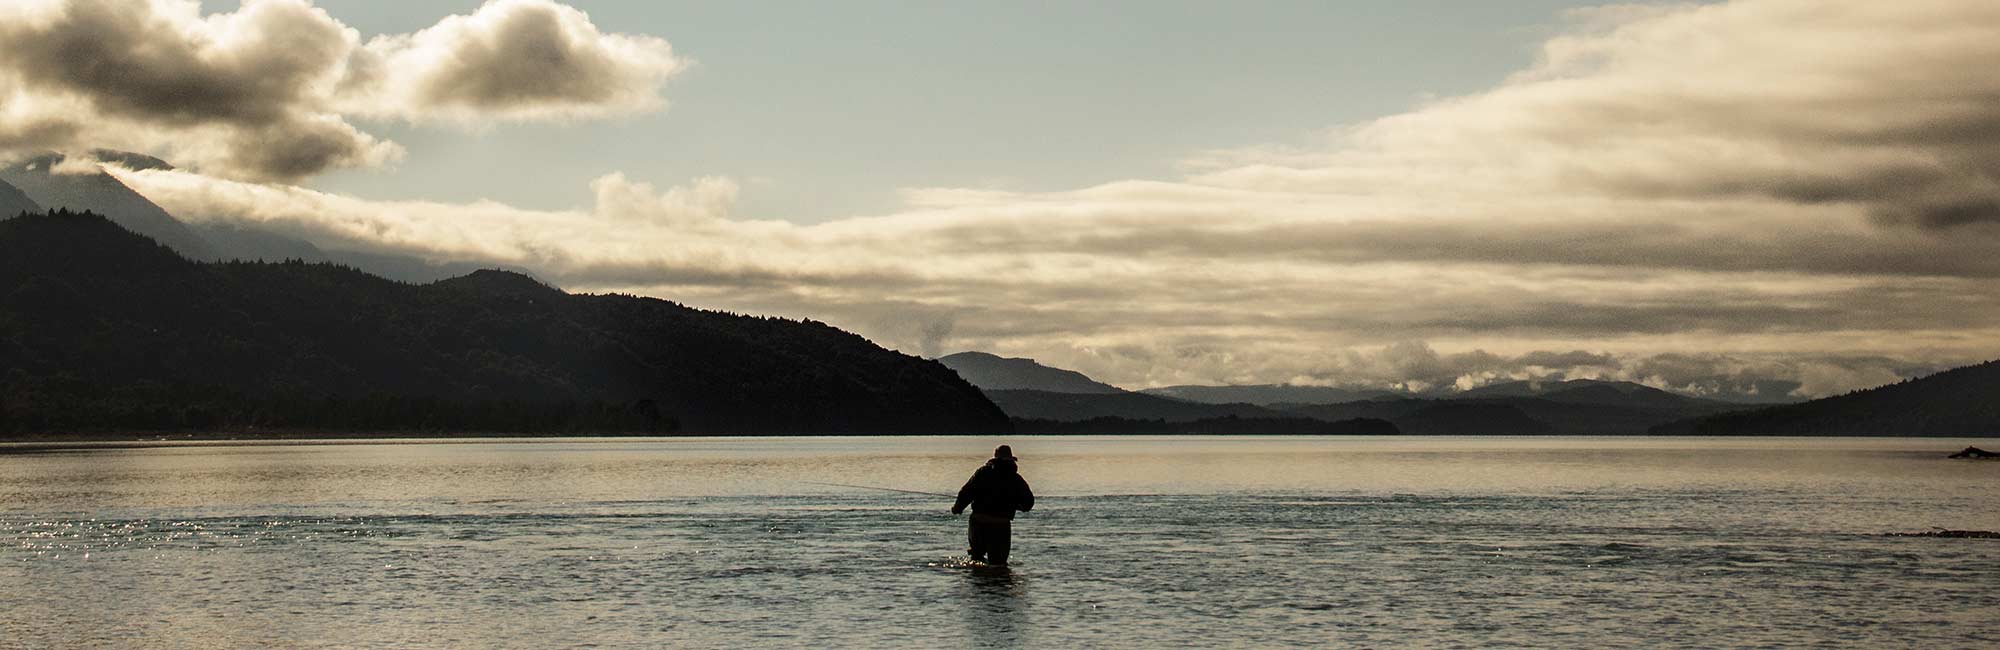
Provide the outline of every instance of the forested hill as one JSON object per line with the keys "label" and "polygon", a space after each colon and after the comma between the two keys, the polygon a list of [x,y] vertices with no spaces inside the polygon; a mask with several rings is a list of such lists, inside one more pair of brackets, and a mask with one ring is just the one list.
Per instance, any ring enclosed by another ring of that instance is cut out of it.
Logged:
{"label": "forested hill", "polygon": [[944,365],[893,352],[823,323],[732,315],[638,297],[570,295],[517,274],[489,271],[426,285],[396,283],[340,266],[298,263],[194,263],[97,215],[57,212],[0,221],[0,431],[17,435],[92,430],[220,429],[564,433],[1000,433],[1011,429],[1005,414]]}
{"label": "forested hill", "polygon": [[1958,436],[2000,434],[2000,361],[1994,361],[1862,391],[1802,403],[1675,422],[1654,428],[1653,433],[1670,435],[1857,435]]}

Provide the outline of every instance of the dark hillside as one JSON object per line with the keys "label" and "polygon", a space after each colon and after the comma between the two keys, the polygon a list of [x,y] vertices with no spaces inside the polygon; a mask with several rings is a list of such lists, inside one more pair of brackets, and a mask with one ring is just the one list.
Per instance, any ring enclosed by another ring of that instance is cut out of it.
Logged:
{"label": "dark hillside", "polygon": [[1653,433],[1668,435],[1886,435],[1909,436],[1982,436],[2000,434],[2000,361],[1992,361],[1885,386],[1802,403],[1681,421],[1656,427]]}
{"label": "dark hillside", "polygon": [[1557,433],[1556,428],[1531,416],[1515,405],[1497,401],[1469,400],[1465,401],[1439,401],[1393,420],[1405,433],[1417,435],[1544,435]]}
{"label": "dark hillside", "polygon": [[701,311],[658,299],[567,294],[515,273],[485,272],[427,285],[406,285],[336,265],[293,263],[198,264],[96,216],[59,213],[0,221],[0,432],[235,428],[415,431],[773,433],[996,433],[1010,430],[1006,416],[947,367],[890,351],[826,324]]}

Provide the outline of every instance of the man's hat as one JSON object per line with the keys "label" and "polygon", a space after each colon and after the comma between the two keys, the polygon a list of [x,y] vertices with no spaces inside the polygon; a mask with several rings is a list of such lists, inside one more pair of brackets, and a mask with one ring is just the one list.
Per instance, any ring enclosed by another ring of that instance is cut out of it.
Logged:
{"label": "man's hat", "polygon": [[994,457],[997,458],[1011,460],[1017,460],[1012,454],[1010,445],[999,445],[994,452]]}

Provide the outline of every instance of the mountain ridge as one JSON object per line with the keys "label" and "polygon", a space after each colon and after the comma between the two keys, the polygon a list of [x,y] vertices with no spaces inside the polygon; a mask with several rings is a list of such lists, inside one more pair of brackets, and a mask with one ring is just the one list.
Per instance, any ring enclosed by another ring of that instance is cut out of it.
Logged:
{"label": "mountain ridge", "polygon": [[0,177],[0,218],[7,218],[26,213],[42,212],[42,208],[22,191]]}
{"label": "mountain ridge", "polygon": [[1096,381],[1077,371],[1051,367],[1026,358],[1009,358],[978,351],[967,351],[941,357],[937,360],[957,372],[968,381],[984,390],[1032,390],[1058,393],[1109,394],[1128,393],[1125,389]]}
{"label": "mountain ridge", "polygon": [[[146,236],[177,251],[192,260],[211,261],[222,258],[215,247],[186,224],[106,172],[99,170],[75,173],[56,170],[68,157],[60,153],[49,153],[31,157],[0,169],[0,179],[21,190],[43,210],[65,209],[92,212],[105,217],[127,230]],[[98,151],[91,154],[94,161],[107,161],[150,169],[172,168],[157,158],[124,152]],[[0,214],[9,217],[16,216],[10,212]]]}
{"label": "mountain ridge", "polygon": [[[282,261],[329,262],[357,268],[378,276],[411,283],[425,283],[456,277],[482,269],[484,265],[446,260],[428,260],[403,255],[320,246],[308,240],[250,224],[186,219],[171,213],[103,170],[77,173],[55,171],[56,166],[69,159],[64,153],[49,152],[0,168],[0,218],[58,208],[102,214],[127,229],[152,238],[196,261]],[[150,155],[98,148],[86,154],[92,162],[111,164],[134,170],[175,170],[174,165]],[[8,207],[7,187],[21,189],[33,205]],[[8,178],[27,184],[26,189],[7,184]]]}
{"label": "mountain ridge", "polygon": [[60,211],[0,220],[0,391],[0,432],[31,433],[106,430],[401,430],[434,432],[811,434],[1008,433],[1012,424],[981,392],[938,363],[882,349],[861,337],[821,323],[701,311],[651,297],[570,295],[526,277],[498,271],[455,282],[412,285],[329,264],[244,262],[198,263],[102,217]]}

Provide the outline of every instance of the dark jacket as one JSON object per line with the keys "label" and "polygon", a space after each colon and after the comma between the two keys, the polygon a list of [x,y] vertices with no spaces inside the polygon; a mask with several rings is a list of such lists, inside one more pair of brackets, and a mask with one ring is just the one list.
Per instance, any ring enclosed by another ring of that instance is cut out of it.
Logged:
{"label": "dark jacket", "polygon": [[969,505],[975,513],[1000,516],[1012,519],[1016,511],[1025,512],[1032,509],[1034,499],[1032,491],[1026,481],[1019,475],[1016,463],[1009,459],[995,458],[976,471],[959,492],[952,511],[957,512]]}

